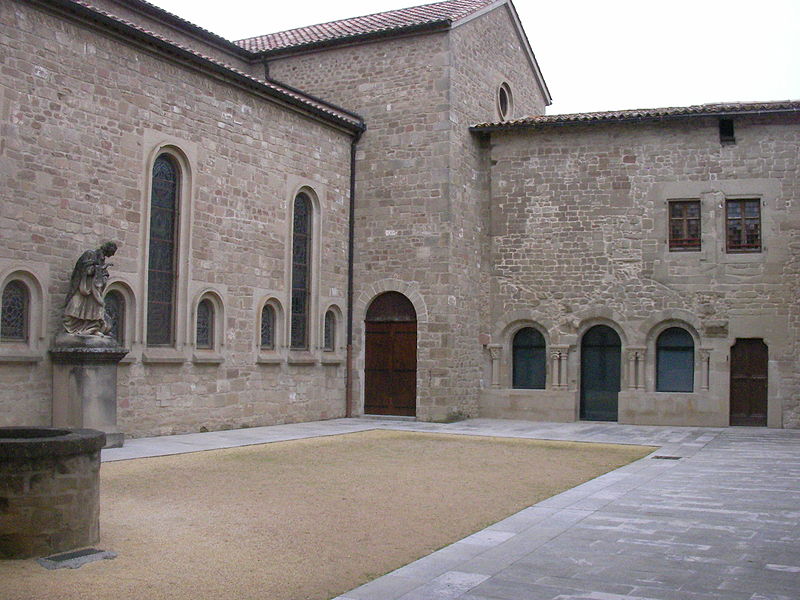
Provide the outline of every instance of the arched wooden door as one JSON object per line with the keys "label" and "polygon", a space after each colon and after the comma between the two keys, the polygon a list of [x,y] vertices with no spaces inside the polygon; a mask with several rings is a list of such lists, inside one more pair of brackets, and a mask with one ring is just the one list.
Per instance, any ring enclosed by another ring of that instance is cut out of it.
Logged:
{"label": "arched wooden door", "polygon": [[768,348],[762,339],[737,339],[731,349],[730,372],[730,425],[761,426],[767,426],[768,380]]}
{"label": "arched wooden door", "polygon": [[365,323],[366,338],[365,343],[365,395],[364,414],[416,416],[417,329],[416,312],[410,300],[399,292],[387,292],[374,299],[367,312]]}
{"label": "arched wooden door", "polygon": [[618,417],[618,398],[621,380],[620,368],[621,362],[621,343],[618,334],[610,327],[603,325],[596,325],[587,331],[582,338],[581,351],[581,381],[580,418],[585,420],[606,421],[616,421]]}

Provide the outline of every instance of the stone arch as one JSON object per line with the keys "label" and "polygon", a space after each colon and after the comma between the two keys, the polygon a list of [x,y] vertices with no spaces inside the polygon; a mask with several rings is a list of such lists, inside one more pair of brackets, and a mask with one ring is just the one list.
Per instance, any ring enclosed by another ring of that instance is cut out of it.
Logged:
{"label": "stone arch", "polygon": [[225,334],[224,325],[225,321],[224,308],[224,303],[221,294],[216,290],[212,288],[205,288],[196,294],[192,303],[192,308],[191,315],[192,321],[195,325],[192,329],[191,337],[187,342],[193,347],[198,348],[196,344],[196,325],[198,310],[201,302],[208,301],[213,309],[212,320],[212,337],[210,347],[203,350],[219,353],[225,346]]}
{"label": "stone arch", "polygon": [[4,354],[11,353],[17,356],[25,355],[30,357],[38,351],[41,343],[45,336],[46,328],[46,316],[44,308],[47,301],[47,295],[38,275],[32,270],[18,268],[20,269],[10,269],[0,275],[0,295],[9,283],[17,281],[24,287],[27,294],[27,314],[25,314],[27,332],[25,340],[0,343],[0,359]]}
{"label": "stone arch", "polygon": [[106,297],[113,292],[120,294],[124,303],[123,319],[121,325],[123,333],[121,343],[129,347],[135,343],[140,341],[137,337],[136,321],[137,309],[136,295],[132,287],[127,281],[117,278],[112,278],[109,282],[106,287],[104,296]]}
{"label": "stone arch", "polygon": [[365,287],[359,295],[354,304],[354,314],[359,316],[359,321],[363,321],[366,317],[366,313],[369,306],[377,296],[385,292],[393,291],[401,293],[410,300],[416,312],[418,324],[427,323],[429,319],[428,309],[423,297],[420,293],[416,283],[393,279],[383,279]]}

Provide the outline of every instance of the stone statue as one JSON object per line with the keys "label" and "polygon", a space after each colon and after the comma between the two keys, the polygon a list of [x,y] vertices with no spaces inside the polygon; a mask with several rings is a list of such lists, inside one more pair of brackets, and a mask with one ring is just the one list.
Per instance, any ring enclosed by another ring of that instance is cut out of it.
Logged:
{"label": "stone statue", "polygon": [[108,241],[96,250],[88,250],[82,254],[76,263],[71,276],[69,290],[66,298],[63,322],[66,332],[73,335],[106,337],[111,325],[105,321],[105,304],[103,294],[109,277],[107,268],[112,264],[105,262],[106,258],[115,254],[117,247],[116,242]]}

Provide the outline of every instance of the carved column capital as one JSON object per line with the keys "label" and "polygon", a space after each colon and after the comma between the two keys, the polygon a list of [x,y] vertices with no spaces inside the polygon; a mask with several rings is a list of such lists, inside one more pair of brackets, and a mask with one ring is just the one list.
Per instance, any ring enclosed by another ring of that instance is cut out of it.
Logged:
{"label": "carved column capital", "polygon": [[486,346],[489,351],[492,360],[497,360],[501,357],[502,345],[500,344],[489,344]]}

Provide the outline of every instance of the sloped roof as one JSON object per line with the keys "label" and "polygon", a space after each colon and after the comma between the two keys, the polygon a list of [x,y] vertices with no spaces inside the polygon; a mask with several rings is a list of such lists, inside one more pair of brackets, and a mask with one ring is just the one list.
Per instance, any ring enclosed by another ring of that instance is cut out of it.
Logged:
{"label": "sloped roof", "polygon": [[334,122],[352,131],[362,131],[366,128],[363,120],[356,114],[306,94],[289,86],[256,78],[229,65],[163,37],[138,25],[96,7],[86,0],[37,0],[44,4],[65,10],[93,21],[103,26],[123,33],[129,38],[147,42],[160,48],[165,51],[186,61],[213,71],[239,84],[282,101],[287,104],[316,115],[330,122]]}
{"label": "sloped roof", "polygon": [[268,34],[236,41],[235,43],[252,52],[268,52],[310,45],[324,44],[346,39],[367,37],[378,34],[439,25],[446,26],[465,18],[495,3],[498,0],[447,0],[440,2],[357,17]]}
{"label": "sloped roof", "polygon": [[714,116],[734,116],[738,114],[749,114],[753,115],[794,112],[800,112],[800,101],[788,100],[786,101],[754,102],[716,103],[677,107],[642,109],[533,116],[503,122],[483,123],[470,127],[474,131],[489,131],[507,129],[530,128],[544,126],[596,123],[656,121],[691,117]]}

